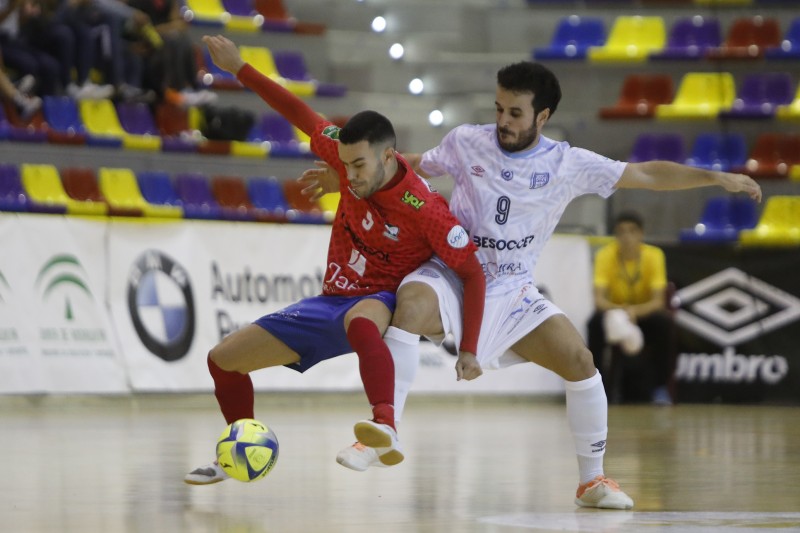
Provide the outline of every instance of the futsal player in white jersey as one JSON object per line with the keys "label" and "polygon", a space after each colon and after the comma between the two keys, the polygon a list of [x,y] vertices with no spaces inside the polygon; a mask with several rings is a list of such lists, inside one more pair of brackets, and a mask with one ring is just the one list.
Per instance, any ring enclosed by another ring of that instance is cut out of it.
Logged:
{"label": "futsal player in white jersey", "polygon": [[[743,192],[760,201],[760,186],[745,175],[701,170],[669,162],[624,163],[542,136],[539,132],[556,110],[562,94],[554,73],[538,63],[522,62],[503,67],[497,74],[496,124],[458,126],[446,135],[440,145],[420,155],[405,154],[422,176],[451,175],[455,181],[449,206],[475,242],[486,277],[486,302],[476,361],[461,361],[468,355],[459,355],[459,378],[472,379],[482,374],[480,368],[500,368],[531,361],[558,374],[565,380],[567,417],[576,447],[580,477],[575,504],[588,507],[630,509],[634,503],[602,469],[607,435],[607,401],[600,375],[582,338],[563,312],[538,292],[533,275],[538,258],[569,202],[580,195],[594,193],[606,198],[619,188],[674,190],[717,185],[731,192]],[[396,381],[395,411],[399,418],[418,363],[418,338],[420,334],[439,342],[450,332],[458,343],[461,336],[461,290],[457,277],[434,258],[406,277],[400,287],[392,325],[384,337],[394,357]],[[362,470],[377,463],[375,451],[356,444],[341,451],[336,460],[351,469]],[[323,171],[309,171],[303,177],[312,184],[318,179],[328,191],[331,187]]]}

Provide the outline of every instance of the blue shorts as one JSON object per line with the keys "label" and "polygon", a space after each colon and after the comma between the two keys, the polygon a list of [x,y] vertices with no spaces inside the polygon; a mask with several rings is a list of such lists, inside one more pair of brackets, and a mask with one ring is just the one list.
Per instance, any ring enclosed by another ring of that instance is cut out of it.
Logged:
{"label": "blue shorts", "polygon": [[300,362],[286,366],[302,373],[322,361],[341,355],[353,352],[344,328],[344,315],[357,303],[366,299],[374,299],[380,301],[393,313],[395,308],[396,296],[394,292],[382,291],[374,294],[348,297],[322,295],[304,299],[281,310],[258,319],[254,323],[269,332],[299,354]]}

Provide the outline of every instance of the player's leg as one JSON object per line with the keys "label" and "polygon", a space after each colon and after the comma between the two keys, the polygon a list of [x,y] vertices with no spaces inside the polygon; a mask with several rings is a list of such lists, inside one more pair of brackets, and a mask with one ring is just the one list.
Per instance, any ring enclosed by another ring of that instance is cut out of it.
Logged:
{"label": "player's leg", "polygon": [[603,463],[607,434],[608,405],[600,374],[595,367],[591,353],[585,345],[579,333],[565,316],[560,314],[550,317],[515,344],[512,349],[517,355],[552,371],[565,379],[568,421],[576,447],[580,477],[580,482],[575,502],[581,506],[623,509],[630,509],[633,505],[632,500],[620,490],[616,482],[604,476]]}

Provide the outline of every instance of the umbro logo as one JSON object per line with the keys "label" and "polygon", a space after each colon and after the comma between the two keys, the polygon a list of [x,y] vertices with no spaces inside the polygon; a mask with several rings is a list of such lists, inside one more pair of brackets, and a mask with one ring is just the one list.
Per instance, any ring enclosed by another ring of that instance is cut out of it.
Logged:
{"label": "umbro logo", "polygon": [[592,448],[592,453],[600,453],[604,451],[606,444],[606,440],[602,440],[597,442],[590,445]]}
{"label": "umbro logo", "polygon": [[480,177],[484,177],[485,171],[486,173],[485,169],[480,166],[476,165],[471,167],[471,173],[473,176]]}

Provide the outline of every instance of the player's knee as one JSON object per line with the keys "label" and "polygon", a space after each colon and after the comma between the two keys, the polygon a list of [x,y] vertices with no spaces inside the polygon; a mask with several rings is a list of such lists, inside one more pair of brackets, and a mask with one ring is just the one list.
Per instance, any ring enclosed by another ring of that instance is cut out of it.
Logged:
{"label": "player's knee", "polygon": [[590,350],[583,345],[572,350],[568,357],[568,369],[569,377],[563,376],[570,381],[578,381],[590,378],[596,374],[596,369],[593,356]]}
{"label": "player's knee", "polygon": [[230,356],[222,343],[221,343],[212,348],[208,353],[208,359],[214,363],[221,370],[230,372],[238,370],[235,367],[235,361]]}
{"label": "player's knee", "polygon": [[397,293],[397,304],[392,319],[391,326],[416,334],[423,334],[428,333],[429,326],[432,321],[438,323],[438,299],[433,291],[425,285],[416,283],[410,283],[400,288]]}

